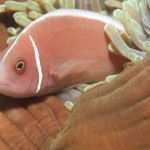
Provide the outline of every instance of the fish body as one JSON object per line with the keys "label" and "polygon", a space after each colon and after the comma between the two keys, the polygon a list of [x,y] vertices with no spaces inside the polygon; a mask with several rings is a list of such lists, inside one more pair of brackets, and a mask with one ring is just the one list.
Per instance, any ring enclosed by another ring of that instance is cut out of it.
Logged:
{"label": "fish body", "polygon": [[47,94],[50,93],[54,93],[59,91],[70,86],[74,86],[78,84],[85,83],[95,82],[104,79],[108,75],[117,73],[122,70],[122,65],[125,61],[123,57],[108,53],[108,40],[104,32],[104,27],[106,22],[110,22],[114,23],[118,29],[123,30],[122,26],[115,21],[109,17],[96,13],[88,11],[71,9],[59,9],[51,12],[43,16],[36,20],[25,28],[18,36],[15,41],[2,52],[0,54],[0,93],[14,97],[28,97]]}

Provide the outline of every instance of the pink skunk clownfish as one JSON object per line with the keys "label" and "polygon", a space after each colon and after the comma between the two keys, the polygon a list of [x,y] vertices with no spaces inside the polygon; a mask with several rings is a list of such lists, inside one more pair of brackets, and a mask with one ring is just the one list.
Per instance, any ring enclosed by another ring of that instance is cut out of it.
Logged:
{"label": "pink skunk clownfish", "polygon": [[95,82],[104,79],[108,75],[117,73],[121,71],[122,65],[125,61],[123,57],[108,53],[108,42],[105,36],[104,29],[104,25],[109,22],[114,23],[118,29],[122,30],[122,27],[118,22],[111,18],[100,14],[88,11],[71,9],[61,9],[50,12],[39,18],[29,25],[20,33],[16,39],[10,46],[0,53],[0,93],[6,95],[14,97],[28,97],[47,94],[50,93],[54,93],[59,91],[70,86],[73,86],[82,83],[86,83]]}

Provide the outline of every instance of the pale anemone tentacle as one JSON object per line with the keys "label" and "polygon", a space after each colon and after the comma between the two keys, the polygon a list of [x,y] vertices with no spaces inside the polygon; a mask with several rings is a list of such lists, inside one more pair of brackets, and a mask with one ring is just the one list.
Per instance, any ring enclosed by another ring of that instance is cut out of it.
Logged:
{"label": "pale anemone tentacle", "polygon": [[106,81],[99,81],[99,82],[88,84],[81,84],[76,87],[76,89],[82,91],[82,92],[86,92],[86,91],[91,89],[97,86],[98,85],[106,83]]}
{"label": "pale anemone tentacle", "polygon": [[147,41],[143,43],[143,45],[145,49],[148,53],[150,56],[150,42],[148,41]]}
{"label": "pale anemone tentacle", "polygon": [[108,50],[112,53],[116,54],[117,55],[121,55],[121,54],[118,50],[113,43],[114,42],[110,42],[108,46]]}
{"label": "pale anemone tentacle", "polygon": [[91,7],[92,11],[98,12],[102,11],[101,4],[100,6],[100,1],[98,0],[90,0],[91,4]]}
{"label": "pale anemone tentacle", "polygon": [[[115,18],[116,18],[122,22],[126,30],[126,37],[122,37],[120,33],[120,38],[119,35],[116,29],[110,25],[106,25],[105,29],[108,36],[111,40],[111,42],[109,46],[110,51],[113,52],[116,50],[122,51],[122,55],[128,58],[134,63],[136,62],[135,60],[135,57],[136,59],[138,55],[142,56],[143,58],[149,55],[150,53],[150,36],[149,38],[150,32],[150,1],[148,0],[127,0],[122,3],[122,10],[116,9],[113,14]],[[120,42],[116,43],[116,38],[118,38]],[[127,49],[123,49],[125,48],[125,44],[128,48]],[[134,59],[131,59],[128,57],[132,56],[130,57]],[[145,51],[144,53],[140,51]],[[138,58],[138,60],[140,60],[139,57]],[[127,54],[131,54],[130,56],[129,55]],[[120,39],[122,38],[123,40]],[[134,52],[133,50],[134,48]]]}
{"label": "pale anemone tentacle", "polygon": [[112,8],[120,8],[121,10],[122,6],[122,2],[114,0],[106,0],[105,3],[106,6]]}
{"label": "pale anemone tentacle", "polygon": [[147,41],[148,39],[148,35],[146,35],[144,30],[142,26],[143,25],[141,25],[130,17],[130,15],[126,12],[119,10],[115,10],[114,12],[114,16],[118,18],[123,24],[125,28],[127,33],[129,34],[133,41],[136,46],[140,49],[144,51],[145,51],[144,47],[143,46],[143,42]]}
{"label": "pale anemone tentacle", "polygon": [[143,0],[140,4],[141,14],[142,22],[145,30],[148,35],[150,35],[150,15],[149,8],[147,4],[148,4],[146,0]]}
{"label": "pale anemone tentacle", "polygon": [[72,102],[68,101],[67,100],[64,104],[68,111],[71,111],[74,105]]}
{"label": "pale anemone tentacle", "polygon": [[110,75],[106,77],[104,81],[100,81],[95,83],[89,84],[81,84],[75,88],[83,92],[87,92],[86,91],[91,89],[99,85],[104,84],[110,82],[118,76],[120,74],[115,74],[117,75]]}
{"label": "pale anemone tentacle", "polygon": [[149,8],[150,8],[150,0],[147,0]]}
{"label": "pale anemone tentacle", "polygon": [[22,13],[22,11],[25,12],[26,10],[26,3],[24,2],[21,3],[16,1],[7,1],[3,4],[5,4],[5,8],[10,11],[15,11],[13,10],[17,11],[21,11]]}
{"label": "pale anemone tentacle", "polygon": [[142,52],[135,49],[133,49],[127,46],[123,40],[120,36],[117,30],[114,26],[115,25],[109,24],[108,23],[105,27],[105,30],[107,34],[115,46],[123,56],[127,57],[128,59],[134,62],[140,61],[139,60],[140,57],[141,59],[147,56],[147,53],[146,52]]}
{"label": "pale anemone tentacle", "polygon": [[111,75],[106,77],[105,81],[108,82],[110,82],[118,76],[120,74],[115,74],[117,75]]}
{"label": "pale anemone tentacle", "polygon": [[[130,36],[125,32],[121,32],[120,35],[120,36],[127,45],[132,48],[135,48],[135,46],[134,46]],[[109,51],[117,55],[122,55],[117,48],[113,42],[110,42],[108,46]]]}
{"label": "pale anemone tentacle", "polygon": [[6,10],[5,5],[0,5],[0,13],[2,13],[6,12]]}
{"label": "pale anemone tentacle", "polygon": [[132,0],[123,2],[122,7],[123,5],[123,11],[127,12],[130,16],[130,17],[140,24],[142,24],[141,17],[140,18],[140,13],[139,2],[142,0],[138,1],[138,0],[131,1]]}
{"label": "pale anemone tentacle", "polygon": [[125,32],[121,32],[120,35],[121,37],[124,41],[129,47],[135,48],[135,46],[130,36]]}
{"label": "pale anemone tentacle", "polygon": [[35,11],[41,13],[42,13],[42,10],[39,4],[40,3],[38,3],[35,1],[27,1],[27,6],[26,7],[30,10]]}
{"label": "pale anemone tentacle", "polygon": [[15,40],[17,36],[12,36],[7,39],[7,43],[10,44]]}
{"label": "pale anemone tentacle", "polygon": [[17,33],[16,29],[13,27],[9,27],[7,30],[7,31],[11,36],[15,36]]}

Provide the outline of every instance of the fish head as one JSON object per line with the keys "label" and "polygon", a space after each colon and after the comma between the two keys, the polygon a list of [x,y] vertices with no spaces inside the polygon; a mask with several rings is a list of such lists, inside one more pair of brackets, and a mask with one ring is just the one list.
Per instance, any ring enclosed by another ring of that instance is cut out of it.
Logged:
{"label": "fish head", "polygon": [[3,51],[0,54],[0,94],[2,94],[14,97],[27,97],[34,96],[36,93],[37,88],[38,76],[37,68],[35,64],[35,60],[33,48],[29,38],[28,38],[23,34],[19,36],[18,37],[10,46],[9,46]]}

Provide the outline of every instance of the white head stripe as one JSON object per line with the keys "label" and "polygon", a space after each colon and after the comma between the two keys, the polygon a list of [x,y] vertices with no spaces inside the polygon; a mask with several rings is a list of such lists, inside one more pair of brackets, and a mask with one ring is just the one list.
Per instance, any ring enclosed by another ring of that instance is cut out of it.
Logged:
{"label": "white head stripe", "polygon": [[17,42],[19,38],[19,35],[10,47],[4,56],[2,60],[2,64],[3,63],[10,52],[13,48]]}
{"label": "white head stripe", "polygon": [[29,35],[29,37],[33,46],[34,51],[35,55],[35,60],[39,75],[39,81],[38,81],[36,93],[38,93],[41,87],[41,85],[43,77],[41,66],[40,61],[38,49],[36,46],[36,45],[31,35]]}

